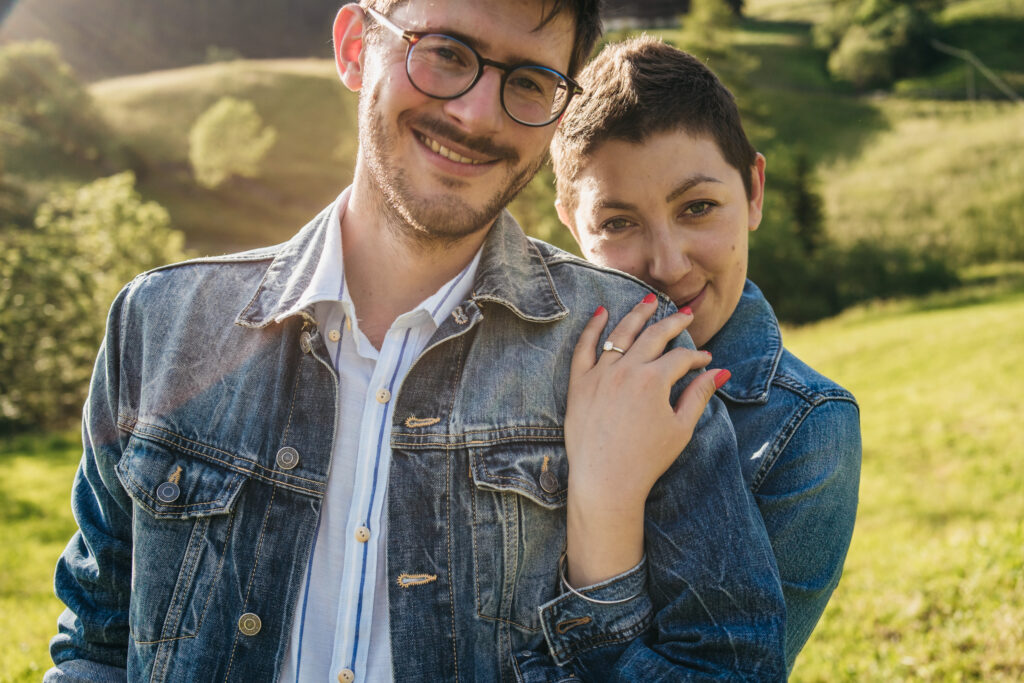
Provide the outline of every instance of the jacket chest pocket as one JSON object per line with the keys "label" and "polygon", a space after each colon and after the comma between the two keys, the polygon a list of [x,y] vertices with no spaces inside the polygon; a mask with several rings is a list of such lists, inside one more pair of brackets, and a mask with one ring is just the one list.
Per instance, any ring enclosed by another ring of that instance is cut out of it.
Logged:
{"label": "jacket chest pocket", "polygon": [[565,545],[565,516],[567,465],[564,448],[561,443],[508,443],[479,449],[471,449],[474,586],[478,616],[508,623],[531,632],[541,630],[538,607],[558,595],[557,560]]}
{"label": "jacket chest pocket", "polygon": [[194,637],[201,626],[219,577],[229,556],[228,545],[234,521],[233,509],[246,476],[198,458],[180,448],[134,436],[116,468],[118,479],[134,503],[130,622],[131,634],[136,643],[145,644]]}

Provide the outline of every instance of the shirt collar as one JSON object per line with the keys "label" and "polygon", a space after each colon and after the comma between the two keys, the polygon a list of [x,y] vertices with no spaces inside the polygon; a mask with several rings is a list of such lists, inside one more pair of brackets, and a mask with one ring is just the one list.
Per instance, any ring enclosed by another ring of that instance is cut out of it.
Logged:
{"label": "shirt collar", "polygon": [[726,398],[738,403],[766,403],[783,350],[781,332],[773,310],[757,286],[752,281],[747,280],[737,307],[724,326],[707,344],[705,348],[712,353],[716,366],[728,368],[732,375],[727,385],[717,392]]}
{"label": "shirt collar", "polygon": [[[462,277],[457,276],[438,292],[450,307],[431,296],[423,304],[437,324],[449,315],[457,304],[468,297],[480,301],[491,301],[506,306],[520,318],[537,322],[547,322],[563,318],[569,314],[560,299],[544,257],[537,245],[527,238],[507,210],[503,210],[489,231],[482,247]],[[281,245],[249,303],[238,315],[236,323],[245,327],[260,328],[281,322],[291,316],[302,315],[312,320],[311,297],[323,295],[337,301],[344,281],[342,272],[335,267],[337,275],[333,277],[325,259],[339,264],[341,253],[340,222],[350,191],[349,187],[329,206],[287,242]],[[454,288],[449,293],[446,288],[454,283]]]}

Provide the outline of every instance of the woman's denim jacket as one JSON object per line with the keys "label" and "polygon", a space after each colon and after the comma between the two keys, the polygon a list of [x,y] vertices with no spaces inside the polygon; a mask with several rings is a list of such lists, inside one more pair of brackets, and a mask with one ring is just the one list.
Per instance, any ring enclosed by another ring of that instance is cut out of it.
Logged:
{"label": "woman's denim jacket", "polygon": [[787,665],[791,667],[818,621],[839,579],[852,535],[857,508],[861,455],[859,409],[852,395],[836,383],[816,372],[783,347],[780,328],[770,305],[753,282],[747,281],[736,310],[722,329],[706,345],[717,365],[731,369],[732,378],[718,393],[726,405],[736,433],[743,472],[758,505],[777,558],[787,610],[786,641]]}
{"label": "woman's denim jacket", "polygon": [[[472,293],[439,329],[400,386],[390,435],[393,457],[389,472],[387,568],[394,679],[399,681],[774,680],[784,678],[784,600],[770,543],[737,459],[735,437],[721,401],[712,400],[691,443],[652,490],[646,507],[645,559],[639,566],[584,592],[602,601],[637,596],[620,604],[595,604],[560,589],[556,563],[564,547],[567,463],[562,434],[570,356],[582,327],[600,303],[618,319],[649,291],[637,281],[602,270],[526,236],[505,212],[487,236]],[[170,266],[139,276],[114,300],[84,415],[84,456],[74,483],[72,505],[80,528],[57,563],[56,591],[67,606],[50,649],[56,664],[47,680],[94,678],[160,681],[274,681],[278,675],[326,489],[336,422],[337,378],[310,310],[294,308],[317,262],[328,223],[326,210],[291,240],[277,247]],[[657,318],[674,310],[662,298]]]}

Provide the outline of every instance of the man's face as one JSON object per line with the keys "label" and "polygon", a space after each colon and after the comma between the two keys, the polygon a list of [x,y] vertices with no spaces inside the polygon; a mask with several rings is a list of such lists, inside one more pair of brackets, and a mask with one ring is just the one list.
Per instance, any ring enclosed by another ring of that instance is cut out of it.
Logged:
{"label": "man's face", "polygon": [[[501,72],[487,66],[473,89],[453,100],[438,100],[422,94],[410,83],[405,71],[406,42],[384,29],[364,46],[364,71],[359,110],[360,154],[368,178],[384,198],[387,209],[417,230],[422,238],[456,239],[486,227],[534,175],[543,161],[555,124],[535,129],[515,122],[504,111],[500,103]],[[536,32],[543,11],[541,0],[504,0],[500,2],[479,2],[472,0],[413,0],[397,8],[389,18],[402,29],[450,34],[473,46],[483,57],[506,63],[532,63],[567,72],[574,36],[574,18],[565,12]]]}
{"label": "man's face", "polygon": [[732,315],[745,283],[748,252],[748,234],[760,224],[765,159],[759,154],[754,169],[753,195],[748,199],[740,173],[726,162],[713,139],[676,131],[656,134],[640,145],[611,139],[593,153],[575,185],[577,204],[571,217],[562,208],[559,213],[576,238],[585,256],[594,262],[628,272],[669,295],[679,308],[690,306],[695,316],[688,330],[697,346],[704,346]]}

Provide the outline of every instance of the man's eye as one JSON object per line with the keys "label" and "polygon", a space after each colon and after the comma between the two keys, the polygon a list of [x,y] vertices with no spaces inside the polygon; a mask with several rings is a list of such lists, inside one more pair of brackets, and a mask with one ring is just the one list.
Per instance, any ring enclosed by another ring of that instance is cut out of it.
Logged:
{"label": "man's eye", "polygon": [[615,233],[623,232],[629,229],[635,225],[631,220],[625,218],[617,217],[608,220],[601,224],[601,228],[603,231]]}

